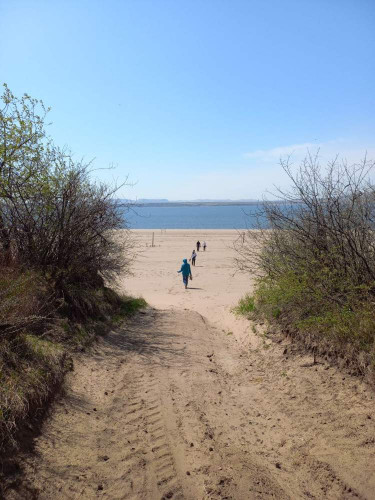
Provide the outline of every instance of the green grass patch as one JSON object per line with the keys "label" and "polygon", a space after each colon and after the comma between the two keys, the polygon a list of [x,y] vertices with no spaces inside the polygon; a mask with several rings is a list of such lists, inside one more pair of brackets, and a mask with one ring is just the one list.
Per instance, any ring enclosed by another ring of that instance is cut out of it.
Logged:
{"label": "green grass patch", "polygon": [[39,337],[35,335],[25,334],[25,342],[27,346],[33,354],[39,358],[47,358],[57,353],[61,353],[63,351],[63,347],[61,344],[45,339]]}
{"label": "green grass patch", "polygon": [[118,310],[114,315],[112,319],[115,323],[119,322],[126,317],[130,317],[132,316],[141,309],[145,308],[148,305],[144,298],[140,297],[136,298],[132,297],[121,297],[121,299]]}
{"label": "green grass patch", "polygon": [[255,300],[254,296],[248,295],[246,295],[242,298],[241,298],[238,304],[233,310],[234,313],[241,315],[248,316],[255,312]]}
{"label": "green grass patch", "polygon": [[328,352],[344,361],[355,372],[364,374],[368,373],[368,369],[375,366],[375,318],[370,291],[371,287],[355,287],[337,275],[326,271],[319,273],[300,273],[288,271],[277,276],[261,278],[258,282],[253,296],[245,296],[239,303],[235,311],[253,319],[265,320],[270,324],[278,325],[283,330],[302,341],[308,347],[313,347],[324,354]]}

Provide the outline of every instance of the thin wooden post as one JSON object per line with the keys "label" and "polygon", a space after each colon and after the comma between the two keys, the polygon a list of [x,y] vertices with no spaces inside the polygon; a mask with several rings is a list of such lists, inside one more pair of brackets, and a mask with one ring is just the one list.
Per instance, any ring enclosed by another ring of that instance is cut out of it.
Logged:
{"label": "thin wooden post", "polygon": [[152,234],[152,247],[154,247],[154,231]]}

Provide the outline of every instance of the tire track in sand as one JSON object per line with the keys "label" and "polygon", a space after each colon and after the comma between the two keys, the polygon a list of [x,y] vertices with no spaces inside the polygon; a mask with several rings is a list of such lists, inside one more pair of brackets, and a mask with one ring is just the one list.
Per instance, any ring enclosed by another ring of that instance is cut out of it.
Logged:
{"label": "tire track in sand", "polygon": [[[326,401],[335,387],[333,378],[330,387],[322,391],[314,390],[306,400],[304,392],[312,388],[302,380],[279,376],[284,366],[283,348],[278,345],[272,346],[266,352],[245,350],[232,339],[213,327],[198,314],[188,311],[155,311],[150,309],[97,343],[91,352],[75,360],[75,372],[69,376],[66,395],[56,406],[41,435],[34,441],[34,452],[24,457],[21,472],[6,496],[7,500],[41,499],[70,499],[182,500],[232,500],[316,498],[371,499],[371,473],[362,487],[347,467],[348,459],[357,467],[365,467],[375,455],[373,436],[375,416],[371,405],[358,395],[352,400],[362,412],[360,427],[347,400],[349,389],[342,386],[328,416],[324,412]],[[328,423],[330,432],[324,431],[325,443],[316,437],[320,419]],[[367,444],[358,451],[357,442]],[[332,456],[343,458],[333,464]],[[315,387],[320,375],[315,370]]]}
{"label": "tire track in sand", "polygon": [[144,398],[145,403],[140,414],[137,418],[143,427],[143,431],[147,436],[147,441],[150,459],[149,460],[149,475],[156,484],[162,500],[172,498],[176,500],[181,500],[184,498],[183,491],[177,472],[174,458],[167,433],[165,421],[160,394],[160,385],[152,372],[147,374],[139,374],[136,378],[138,381],[137,388]]}

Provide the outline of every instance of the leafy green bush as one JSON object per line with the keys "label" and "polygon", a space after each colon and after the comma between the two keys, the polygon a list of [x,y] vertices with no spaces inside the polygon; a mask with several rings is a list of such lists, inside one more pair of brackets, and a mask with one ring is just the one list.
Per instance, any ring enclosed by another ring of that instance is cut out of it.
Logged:
{"label": "leafy green bush", "polygon": [[[74,160],[68,150],[58,148],[46,134],[45,125],[46,110],[42,102],[25,95],[19,99],[5,86],[0,109],[0,263],[9,266],[15,264],[24,270],[33,270],[43,276],[53,287],[58,299],[63,299],[78,316],[91,313],[91,302],[87,295],[115,279],[128,268],[131,243],[130,234],[126,231],[124,216],[128,207],[115,198],[119,186],[112,186],[93,180],[91,163]],[[125,229],[118,235],[117,229]]]}
{"label": "leafy green bush", "polygon": [[60,383],[70,364],[65,362],[70,349],[88,344],[99,330],[117,315],[132,314],[145,303],[141,300],[123,299],[107,286],[128,269],[131,240],[125,226],[124,215],[128,207],[115,198],[118,186],[112,186],[92,180],[91,164],[75,160],[68,150],[57,147],[46,133],[45,122],[47,111],[42,102],[25,95],[18,99],[5,85],[0,100],[0,451],[13,440],[17,430],[37,408],[42,408]]}
{"label": "leafy green bush", "polygon": [[283,330],[298,338],[308,346],[341,359],[355,371],[365,374],[375,366],[375,316],[373,310],[375,299],[375,188],[370,181],[369,173],[374,164],[365,160],[359,165],[349,166],[332,162],[324,172],[315,158],[309,157],[302,164],[297,173],[293,174],[288,163],[282,165],[292,181],[293,190],[280,194],[282,202],[278,203],[265,202],[263,216],[267,216],[269,228],[251,232],[237,245],[239,268],[258,275],[254,299],[244,298],[236,309],[247,314],[247,306],[255,317],[261,317],[281,326]]}

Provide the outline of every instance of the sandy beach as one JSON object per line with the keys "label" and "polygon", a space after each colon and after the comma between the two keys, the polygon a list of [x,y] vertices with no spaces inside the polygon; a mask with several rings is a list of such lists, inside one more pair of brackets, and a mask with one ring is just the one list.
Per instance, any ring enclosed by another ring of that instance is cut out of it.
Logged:
{"label": "sandy beach", "polygon": [[[123,283],[123,289],[128,290],[130,294],[137,296],[143,296],[151,306],[162,309],[179,309],[196,311],[206,318],[214,325],[220,328],[239,333],[250,328],[249,322],[235,317],[231,311],[241,297],[252,290],[253,282],[250,276],[236,272],[234,260],[236,254],[233,247],[234,241],[240,236],[236,230],[192,230],[137,230],[133,232],[136,244],[136,259],[133,266],[134,275],[125,279]],[[197,253],[196,266],[191,266],[193,279],[189,284],[188,290],[184,290],[181,274],[177,273],[181,266],[183,257],[189,259],[198,239],[202,243],[206,240],[207,246],[205,253],[202,249]],[[151,248],[153,232],[155,246]]]}
{"label": "sandy beach", "polygon": [[[311,356],[302,352],[285,337],[267,334],[267,327],[237,318],[231,311],[241,296],[252,289],[251,277],[235,273],[233,241],[238,235],[233,231],[168,230],[154,233],[154,247],[151,246],[153,231],[135,231],[136,259],[133,266],[133,276],[123,280],[122,291],[134,295],[142,295],[150,306],[97,342],[92,351],[77,358],[67,384],[66,396],[58,402],[41,435],[35,440],[33,453],[27,456],[23,468],[25,480],[6,498],[19,500],[24,498],[164,500],[169,498],[194,500],[219,499],[247,500],[272,498],[281,499],[375,499],[375,415],[373,390],[356,378],[349,376],[323,360],[314,366]],[[197,239],[207,242],[207,252],[199,252],[190,288],[185,291],[178,270],[183,258],[189,258]]]}

